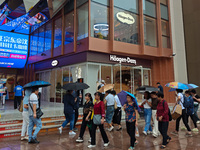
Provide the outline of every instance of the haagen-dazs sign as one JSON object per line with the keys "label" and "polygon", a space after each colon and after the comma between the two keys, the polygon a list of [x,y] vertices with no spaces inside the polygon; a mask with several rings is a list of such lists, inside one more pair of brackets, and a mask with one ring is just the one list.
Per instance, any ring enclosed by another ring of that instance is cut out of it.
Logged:
{"label": "haagen-dazs sign", "polygon": [[129,57],[126,58],[118,57],[115,55],[110,55],[110,61],[112,61],[120,63],[129,63],[137,65],[136,64],[136,60],[134,59],[132,59]]}
{"label": "haagen-dazs sign", "polygon": [[125,23],[130,25],[135,23],[135,19],[133,18],[134,17],[129,14],[127,14],[123,12],[118,12],[116,15],[117,18],[120,22]]}

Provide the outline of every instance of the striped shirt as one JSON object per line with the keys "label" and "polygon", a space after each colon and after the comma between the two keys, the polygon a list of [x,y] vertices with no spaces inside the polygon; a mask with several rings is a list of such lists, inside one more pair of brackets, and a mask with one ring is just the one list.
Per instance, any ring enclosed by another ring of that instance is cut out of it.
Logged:
{"label": "striped shirt", "polygon": [[[36,108],[39,108],[38,101],[38,96],[34,93],[33,92],[30,96],[29,107],[29,116],[33,116],[33,112],[32,107],[33,109],[33,104],[36,104]],[[31,104],[32,108],[30,106]]]}

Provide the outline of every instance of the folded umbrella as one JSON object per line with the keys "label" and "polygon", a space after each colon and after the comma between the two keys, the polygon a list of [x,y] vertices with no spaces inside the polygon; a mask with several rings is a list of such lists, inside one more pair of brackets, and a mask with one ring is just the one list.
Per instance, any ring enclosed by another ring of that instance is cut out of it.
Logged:
{"label": "folded umbrella", "polygon": [[98,92],[102,92],[101,93],[105,92],[114,88],[114,84],[107,84],[105,85],[98,90]]}
{"label": "folded umbrella", "polygon": [[117,94],[122,106],[126,103],[127,103],[127,95],[129,95],[133,98],[133,102],[135,102],[137,106],[139,112],[141,110],[138,104],[137,99],[134,95],[126,91],[122,91],[118,94]]}
{"label": "folded umbrella", "polygon": [[159,91],[159,89],[155,87],[151,86],[142,86],[138,88],[135,90],[141,93],[144,93],[146,91],[152,92],[155,91],[153,92]]}
{"label": "folded umbrella", "polygon": [[44,81],[35,81],[28,83],[22,87],[25,89],[28,88],[39,87],[37,88],[42,87],[46,87],[52,85],[48,82]]}
{"label": "folded umbrella", "polygon": [[88,85],[84,83],[80,83],[76,82],[77,83],[69,83],[64,85],[63,88],[63,89],[68,90],[82,90],[87,89],[90,87]]}

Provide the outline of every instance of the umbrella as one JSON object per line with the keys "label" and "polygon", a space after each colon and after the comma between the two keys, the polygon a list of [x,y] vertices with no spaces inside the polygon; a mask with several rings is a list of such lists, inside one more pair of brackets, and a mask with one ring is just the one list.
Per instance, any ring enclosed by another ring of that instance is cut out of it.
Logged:
{"label": "umbrella", "polygon": [[25,89],[26,88],[41,87],[44,87],[52,85],[48,82],[44,81],[34,81],[29,83],[26,84],[26,86],[25,84],[23,88]]}
{"label": "umbrella", "polygon": [[141,92],[139,93],[144,93],[146,91],[152,92],[155,91],[155,92],[160,90],[159,89],[151,86],[142,86],[138,88],[135,90]]}
{"label": "umbrella", "polygon": [[63,89],[68,90],[80,90],[87,89],[90,87],[88,85],[84,83],[80,83],[76,82],[77,83],[69,83],[64,85],[63,88]]}
{"label": "umbrella", "polygon": [[101,93],[105,92],[114,88],[114,84],[107,84],[105,85],[98,90],[98,92],[102,92]]}
{"label": "umbrella", "polygon": [[[169,87],[173,89],[180,89],[184,90],[191,89],[199,87],[193,84],[186,84],[178,82],[171,82],[169,83],[168,83],[164,86]],[[170,91],[174,91],[172,90],[170,89]]]}
{"label": "umbrella", "polygon": [[122,107],[127,101],[127,95],[131,95],[129,96],[133,97],[133,102],[135,102],[137,106],[139,112],[141,109],[139,107],[136,97],[132,94],[126,91],[122,91],[118,94],[117,94],[121,103]]}
{"label": "umbrella", "polygon": [[[194,89],[200,87],[194,84],[186,84],[188,87],[188,89]],[[169,91],[169,92],[176,91],[176,89],[175,88],[171,88]]]}

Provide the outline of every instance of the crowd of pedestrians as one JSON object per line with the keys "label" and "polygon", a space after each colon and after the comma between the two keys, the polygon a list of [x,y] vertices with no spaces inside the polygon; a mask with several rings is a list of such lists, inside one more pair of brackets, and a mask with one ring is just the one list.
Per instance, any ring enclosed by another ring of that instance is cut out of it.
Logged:
{"label": "crowd of pedestrians", "polygon": [[[136,133],[138,125],[139,114],[139,107],[131,95],[127,94],[126,99],[126,103],[122,106],[116,91],[112,90],[106,90],[104,96],[104,92],[96,92],[93,97],[91,93],[86,93],[84,97],[85,98],[85,102],[83,106],[83,117],[79,135],[76,141],[78,143],[84,142],[84,133],[88,127],[90,138],[86,140],[91,144],[87,148],[92,148],[96,146],[96,129],[100,130],[101,135],[104,142],[104,147],[109,146],[109,140],[106,131],[107,130],[111,132],[114,130],[114,125],[118,125],[116,131],[122,130],[121,122],[122,112],[123,109],[125,113],[126,130],[130,138],[130,146],[128,150],[133,150],[139,141],[136,140]],[[172,118],[169,107],[167,102],[164,98],[163,90],[162,86],[158,83],[160,91],[156,91],[150,92],[148,91],[144,92],[144,97],[141,105],[144,109],[144,114],[145,124],[143,133],[146,136],[151,134],[155,139],[161,135],[163,139],[161,149],[164,149],[171,140],[171,138],[168,133],[169,122],[173,119]],[[21,136],[21,140],[28,140],[29,143],[40,143],[37,139],[37,135],[41,129],[42,125],[41,118],[37,117],[37,109],[40,108],[38,98],[39,100],[39,92],[38,88],[33,88],[25,90],[25,94],[23,101],[23,107],[24,107],[22,115],[23,117],[23,123]],[[175,130],[170,134],[178,135],[180,123],[181,118],[187,130],[186,136],[192,136],[192,132],[198,132],[197,124],[199,120],[197,113],[200,101],[200,97],[197,95],[195,90],[187,91],[183,94],[183,90],[177,89],[176,94],[177,101],[175,105],[181,105],[182,110],[182,114],[176,119],[176,125]],[[64,96],[63,100],[65,117],[66,119],[58,130],[61,135],[64,127],[70,122],[70,128],[69,135],[76,135],[77,130],[75,127],[79,114],[78,115],[79,107],[79,102],[82,96],[78,91],[69,90]],[[191,129],[188,123],[189,117],[193,121],[194,129]],[[36,125],[35,133],[32,133],[34,125]],[[23,97],[24,92],[21,90],[22,95]],[[17,85],[15,90],[19,89]]]}

